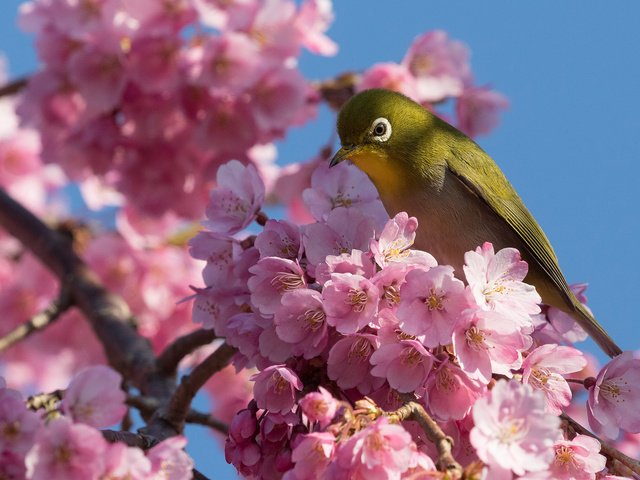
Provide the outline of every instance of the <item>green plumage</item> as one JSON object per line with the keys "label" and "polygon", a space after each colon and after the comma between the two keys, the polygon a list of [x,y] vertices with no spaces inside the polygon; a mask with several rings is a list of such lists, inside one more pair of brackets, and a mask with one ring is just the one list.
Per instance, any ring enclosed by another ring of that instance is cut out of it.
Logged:
{"label": "green plumage", "polygon": [[[383,202],[390,216],[403,210],[418,218],[420,225],[417,233],[416,246],[433,254],[440,263],[453,265],[457,272],[461,271],[464,253],[487,241],[493,242],[495,248],[516,247],[529,264],[529,273],[525,281],[535,285],[544,302],[568,313],[588,332],[607,354],[614,356],[621,352],[593,317],[573,295],[559,267],[556,256],[544,233],[495,162],[470,138],[403,95],[385,90],[377,89],[362,92],[350,99],[339,114],[337,127],[343,147],[332,160],[333,165],[346,157],[368,174],[378,189]],[[375,126],[386,121],[391,134],[387,137],[376,135]]]}

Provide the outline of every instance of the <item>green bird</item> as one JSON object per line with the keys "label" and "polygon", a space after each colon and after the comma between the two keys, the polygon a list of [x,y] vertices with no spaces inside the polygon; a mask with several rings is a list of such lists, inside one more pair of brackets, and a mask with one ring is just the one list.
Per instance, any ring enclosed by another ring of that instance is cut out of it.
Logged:
{"label": "green bird", "polygon": [[572,316],[609,356],[621,354],[620,349],[571,291],[559,267],[556,255],[544,233],[495,162],[470,138],[404,95],[383,89],[372,89],[357,94],[344,105],[338,116],[337,127],[342,146],[331,160],[331,167],[347,158],[368,175],[377,188],[387,212],[392,216],[401,211],[416,217],[422,227],[417,232],[415,247],[431,253],[440,263],[452,265],[457,272],[461,272],[465,253],[489,240],[497,250],[506,247],[516,247],[530,267],[525,281],[535,286],[545,304],[556,307]]}

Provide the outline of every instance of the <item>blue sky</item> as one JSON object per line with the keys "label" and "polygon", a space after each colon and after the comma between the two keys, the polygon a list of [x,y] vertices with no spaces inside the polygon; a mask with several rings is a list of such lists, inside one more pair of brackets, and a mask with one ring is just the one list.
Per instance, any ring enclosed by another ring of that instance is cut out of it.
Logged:
{"label": "blue sky", "polygon": [[[495,133],[477,140],[502,168],[549,237],[569,282],[589,282],[588,297],[595,315],[624,349],[638,349],[640,316],[636,305],[640,266],[637,243],[640,236],[639,192],[640,162],[640,32],[636,24],[640,14],[640,2],[612,2],[574,0],[527,2],[497,0],[490,2],[406,0],[402,2],[369,2],[345,0],[335,2],[336,20],[328,34],[341,46],[337,57],[328,58],[305,55],[300,65],[307,78],[326,79],[346,70],[359,70],[381,61],[399,61],[416,34],[439,28],[470,46],[473,70],[479,85],[490,84],[509,98],[511,105]],[[20,33],[13,19],[19,0],[3,0],[0,9],[0,48],[8,58],[12,75],[32,73],[37,65],[30,39]],[[315,122],[304,128],[294,130],[280,146],[279,163],[309,159],[323,145],[333,129],[333,116],[324,111]],[[218,479],[235,478],[234,471],[227,466],[202,428],[190,441],[201,444],[192,452],[204,473]]]}

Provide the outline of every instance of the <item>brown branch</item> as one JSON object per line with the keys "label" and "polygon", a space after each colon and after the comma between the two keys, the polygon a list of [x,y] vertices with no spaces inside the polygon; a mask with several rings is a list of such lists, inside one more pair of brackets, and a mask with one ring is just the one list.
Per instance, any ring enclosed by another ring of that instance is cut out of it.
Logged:
{"label": "brown branch", "polygon": [[439,470],[447,473],[452,480],[462,478],[463,474],[463,468],[455,459],[452,454],[453,439],[445,434],[437,423],[429,415],[421,405],[415,401],[411,400],[395,411],[388,414],[389,417],[397,422],[408,419],[415,420],[425,432],[429,440],[435,445],[439,455],[436,464]]}
{"label": "brown branch", "polygon": [[17,342],[44,328],[53,323],[72,305],[70,297],[63,284],[59,297],[55,300],[44,310],[38,313],[23,324],[17,327],[0,339],[0,353]]}
{"label": "brown branch", "polygon": [[14,95],[19,92],[27,85],[28,81],[28,77],[24,77],[15,80],[11,82],[0,87],[0,98],[6,96]]}
{"label": "brown branch", "polygon": [[[626,455],[615,448],[584,427],[565,413],[561,414],[561,419],[565,421],[574,432],[580,434],[589,436],[599,441],[601,445],[601,451],[604,455],[621,464],[635,474],[640,475],[640,462]],[[624,474],[629,474],[629,472],[624,472]]]}
{"label": "brown branch", "polygon": [[153,416],[148,426],[143,429],[145,433],[160,438],[155,433],[160,425],[161,434],[171,429],[176,434],[181,434],[194,397],[211,376],[225,367],[236,352],[235,348],[224,343],[193,369],[190,374],[183,377],[174,394],[167,404],[158,409]]}
{"label": "brown branch", "polygon": [[110,443],[120,442],[132,447],[136,447],[146,451],[159,443],[158,440],[148,435],[140,434],[127,431],[101,430],[103,437]]}
{"label": "brown branch", "polygon": [[181,360],[188,355],[200,347],[211,343],[216,337],[214,331],[209,329],[200,329],[177,338],[169,345],[165,349],[158,357],[156,362],[158,370],[168,375],[175,375],[176,371]]}

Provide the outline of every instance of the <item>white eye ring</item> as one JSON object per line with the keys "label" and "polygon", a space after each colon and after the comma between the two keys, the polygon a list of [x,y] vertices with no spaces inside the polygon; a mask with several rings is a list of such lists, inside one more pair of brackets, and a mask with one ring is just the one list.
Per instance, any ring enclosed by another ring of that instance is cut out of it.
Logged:
{"label": "white eye ring", "polygon": [[375,141],[382,142],[386,142],[390,137],[392,133],[392,128],[390,123],[385,117],[381,117],[374,120],[369,130],[369,134]]}

